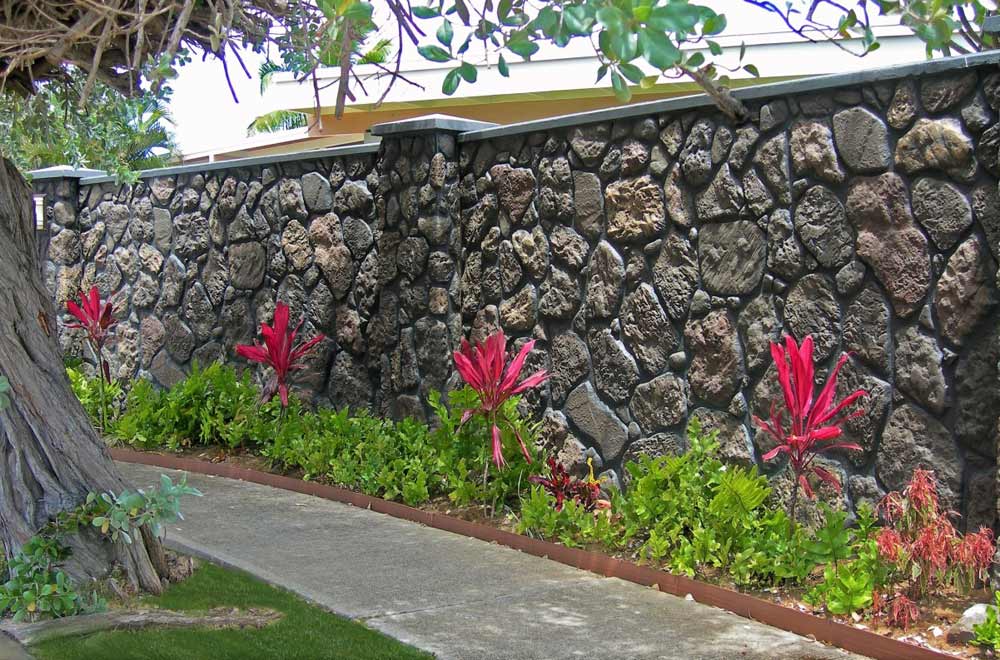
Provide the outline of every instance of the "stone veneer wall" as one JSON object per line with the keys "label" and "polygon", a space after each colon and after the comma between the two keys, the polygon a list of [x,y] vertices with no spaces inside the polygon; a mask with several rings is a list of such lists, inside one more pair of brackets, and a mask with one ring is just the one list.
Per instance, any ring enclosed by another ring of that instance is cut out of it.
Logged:
{"label": "stone veneer wall", "polygon": [[[915,76],[787,94],[747,101],[753,119],[738,125],[706,106],[641,115],[641,105],[605,122],[465,132],[424,125],[418,134],[387,130],[378,153],[146,179],[137,186],[37,184],[48,196],[52,228],[46,272],[58,302],[94,282],[128,309],[118,333],[114,367],[117,376],[150,375],[163,385],[176,381],[191,362],[231,355],[234,343],[249,340],[280,297],[313,327],[333,337],[300,382],[317,401],[370,408],[382,414],[423,416],[426,392],[455,385],[449,357],[462,334],[480,338],[500,326],[519,343],[531,337],[539,340],[526,369],[544,366],[554,374],[548,386],[526,397],[525,407],[543,420],[545,441],[578,467],[591,455],[612,480],[635,454],[683,451],[685,425],[693,414],[718,431],[728,460],[755,464],[771,445],[751,427],[751,414],[765,415],[777,391],[767,343],[782,334],[814,335],[821,379],[843,351],[853,354],[842,373],[842,393],[861,386],[872,392],[865,415],[849,424],[849,436],[866,450],[825,461],[846,483],[842,499],[854,504],[902,485],[916,466],[936,469],[948,503],[967,514],[970,525],[994,525],[1000,346],[997,275],[1000,252],[1000,74],[993,63],[953,67],[942,76]],[[62,333],[70,351],[78,338]]]}

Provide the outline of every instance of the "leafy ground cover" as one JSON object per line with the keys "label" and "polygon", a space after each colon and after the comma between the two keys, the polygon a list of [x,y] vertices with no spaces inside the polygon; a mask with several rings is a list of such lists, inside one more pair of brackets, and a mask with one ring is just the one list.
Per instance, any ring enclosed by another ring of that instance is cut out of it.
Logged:
{"label": "leafy ground cover", "polygon": [[118,660],[244,660],[248,658],[339,660],[399,658],[403,660],[433,657],[363,626],[334,615],[309,604],[292,594],[267,585],[245,574],[207,564],[199,567],[190,578],[169,588],[162,596],[142,599],[141,605],[188,612],[203,611],[221,607],[241,609],[264,608],[279,611],[284,615],[278,622],[258,630],[215,630],[199,629],[149,630],[138,632],[101,632],[82,638],[68,638],[50,641],[29,649],[38,660],[91,660],[95,658],[114,658]]}

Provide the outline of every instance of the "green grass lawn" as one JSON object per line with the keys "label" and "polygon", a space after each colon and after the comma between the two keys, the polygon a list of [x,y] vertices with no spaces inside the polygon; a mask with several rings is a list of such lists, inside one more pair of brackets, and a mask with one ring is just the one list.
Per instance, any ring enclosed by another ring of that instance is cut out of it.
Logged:
{"label": "green grass lawn", "polygon": [[29,651],[39,660],[192,660],[305,659],[310,660],[343,659],[425,659],[431,656],[367,628],[312,606],[291,593],[274,588],[247,575],[206,564],[201,566],[191,578],[170,588],[161,596],[144,599],[144,604],[175,610],[207,610],[215,607],[268,608],[285,613],[281,621],[259,630],[225,630],[185,629],[98,633],[82,638],[68,638],[55,640],[32,647]]}

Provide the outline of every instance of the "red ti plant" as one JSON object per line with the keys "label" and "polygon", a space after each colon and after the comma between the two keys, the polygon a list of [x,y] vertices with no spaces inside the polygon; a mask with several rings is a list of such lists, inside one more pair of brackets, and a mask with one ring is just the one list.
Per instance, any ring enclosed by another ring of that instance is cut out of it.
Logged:
{"label": "red ti plant", "polygon": [[528,481],[541,485],[551,495],[556,499],[555,510],[561,511],[566,500],[573,500],[586,511],[593,511],[600,508],[607,508],[607,502],[600,499],[600,483],[593,478],[592,463],[590,477],[586,480],[573,479],[564,466],[550,456],[547,461],[550,471],[550,477],[534,476],[529,476]]}
{"label": "red ti plant", "polygon": [[[783,344],[772,342],[771,349],[784,399],[784,410],[777,410],[772,402],[770,420],[766,421],[754,416],[755,423],[776,441],[777,446],[762,457],[766,462],[782,454],[787,455],[795,479],[789,506],[789,519],[793,526],[795,521],[795,510],[800,486],[809,498],[815,497],[808,477],[814,475],[840,492],[841,486],[837,478],[827,470],[814,464],[817,456],[834,449],[862,450],[856,443],[834,441],[842,435],[842,424],[851,418],[862,414],[861,410],[850,413],[843,412],[867,393],[859,388],[839,402],[834,402],[838,373],[848,359],[846,354],[841,356],[819,395],[814,397],[813,339],[807,335],[799,347],[792,336],[786,336]],[[785,411],[788,415],[787,427],[783,418]]]}
{"label": "red ti plant", "polygon": [[101,301],[97,286],[93,286],[88,293],[80,292],[80,304],[73,300],[67,301],[67,311],[78,321],[66,324],[67,328],[84,330],[87,334],[87,341],[95,358],[95,366],[100,375],[98,382],[98,391],[100,399],[102,429],[107,428],[107,416],[105,396],[105,383],[111,380],[109,364],[104,357],[103,350],[113,328],[117,323],[111,301]]}
{"label": "red ti plant", "polygon": [[522,452],[529,463],[532,459],[516,425],[511,423],[502,410],[503,404],[513,397],[544,383],[548,378],[548,373],[541,369],[518,383],[526,358],[535,344],[534,339],[525,343],[516,357],[507,364],[506,359],[507,340],[501,330],[488,337],[485,342],[474,347],[463,337],[459,351],[454,352],[455,366],[461,377],[479,395],[479,408],[466,410],[463,415],[461,423],[465,423],[476,414],[484,416],[491,431],[493,460],[499,470],[507,465],[502,452],[501,423],[512,430],[518,441]]}
{"label": "red ti plant", "polygon": [[289,308],[285,303],[278,301],[274,312],[273,327],[262,322],[261,331],[264,341],[263,346],[258,340],[252,345],[236,345],[237,354],[251,361],[270,366],[273,370],[273,375],[262,389],[261,402],[270,401],[277,393],[280,397],[283,409],[288,407],[288,380],[291,373],[304,367],[301,361],[325,336],[320,334],[296,346],[296,336],[304,320],[303,318],[294,329],[289,329]]}

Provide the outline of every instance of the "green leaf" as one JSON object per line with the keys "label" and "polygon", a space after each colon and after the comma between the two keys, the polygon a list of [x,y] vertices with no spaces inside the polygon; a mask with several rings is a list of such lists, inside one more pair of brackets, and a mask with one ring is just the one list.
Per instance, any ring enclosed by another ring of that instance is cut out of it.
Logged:
{"label": "green leaf", "polygon": [[638,42],[646,60],[654,67],[662,71],[674,68],[682,56],[680,51],[669,38],[666,34],[644,27],[638,34]]}
{"label": "green leaf", "polygon": [[463,62],[458,68],[459,73],[464,80],[469,83],[473,83],[476,82],[478,73],[475,66],[467,62]]}
{"label": "green leaf", "polygon": [[759,71],[755,65],[751,64],[748,64],[742,67],[745,71],[749,73],[754,77],[760,77]]}
{"label": "green leaf", "polygon": [[708,39],[707,43],[710,53],[715,56],[720,56],[723,52],[721,45],[714,41]]}
{"label": "green leaf", "polygon": [[706,20],[703,25],[703,34],[708,35],[715,35],[721,33],[727,27],[727,20],[725,16],[717,13]]}
{"label": "green leaf", "polygon": [[498,59],[497,69],[501,76],[505,77],[509,77],[509,68],[507,63],[502,54],[501,54]]}
{"label": "green leaf", "polygon": [[507,45],[507,49],[527,60],[540,49],[538,44],[528,39],[527,36],[520,38],[513,38]]}
{"label": "green leaf", "polygon": [[372,17],[373,11],[373,7],[370,3],[358,1],[351,4],[344,12],[343,17],[350,20],[363,23],[369,21]]}
{"label": "green leaf", "polygon": [[703,65],[705,61],[704,55],[700,52],[696,52],[690,56],[685,64],[691,68],[697,68]]}
{"label": "green leaf", "polygon": [[436,37],[441,44],[450,49],[451,47],[453,36],[453,29],[451,24],[448,20],[444,20],[437,30]]}
{"label": "green leaf", "polygon": [[426,6],[413,6],[411,11],[414,16],[420,19],[427,19],[440,16],[439,10],[435,8]]}
{"label": "green leaf", "polygon": [[418,52],[426,59],[435,62],[446,62],[452,59],[450,54],[438,46],[434,45],[426,45],[418,47]]}
{"label": "green leaf", "polygon": [[631,98],[631,92],[624,78],[615,71],[611,71],[612,87],[615,94],[619,101],[624,102],[628,102]]}
{"label": "green leaf", "polygon": [[442,84],[442,92],[446,95],[450,96],[456,91],[461,81],[461,78],[459,68],[455,68],[448,72],[445,77]]}
{"label": "green leaf", "polygon": [[630,63],[625,62],[618,65],[619,71],[631,82],[638,85],[644,77],[642,70],[638,67]]}

